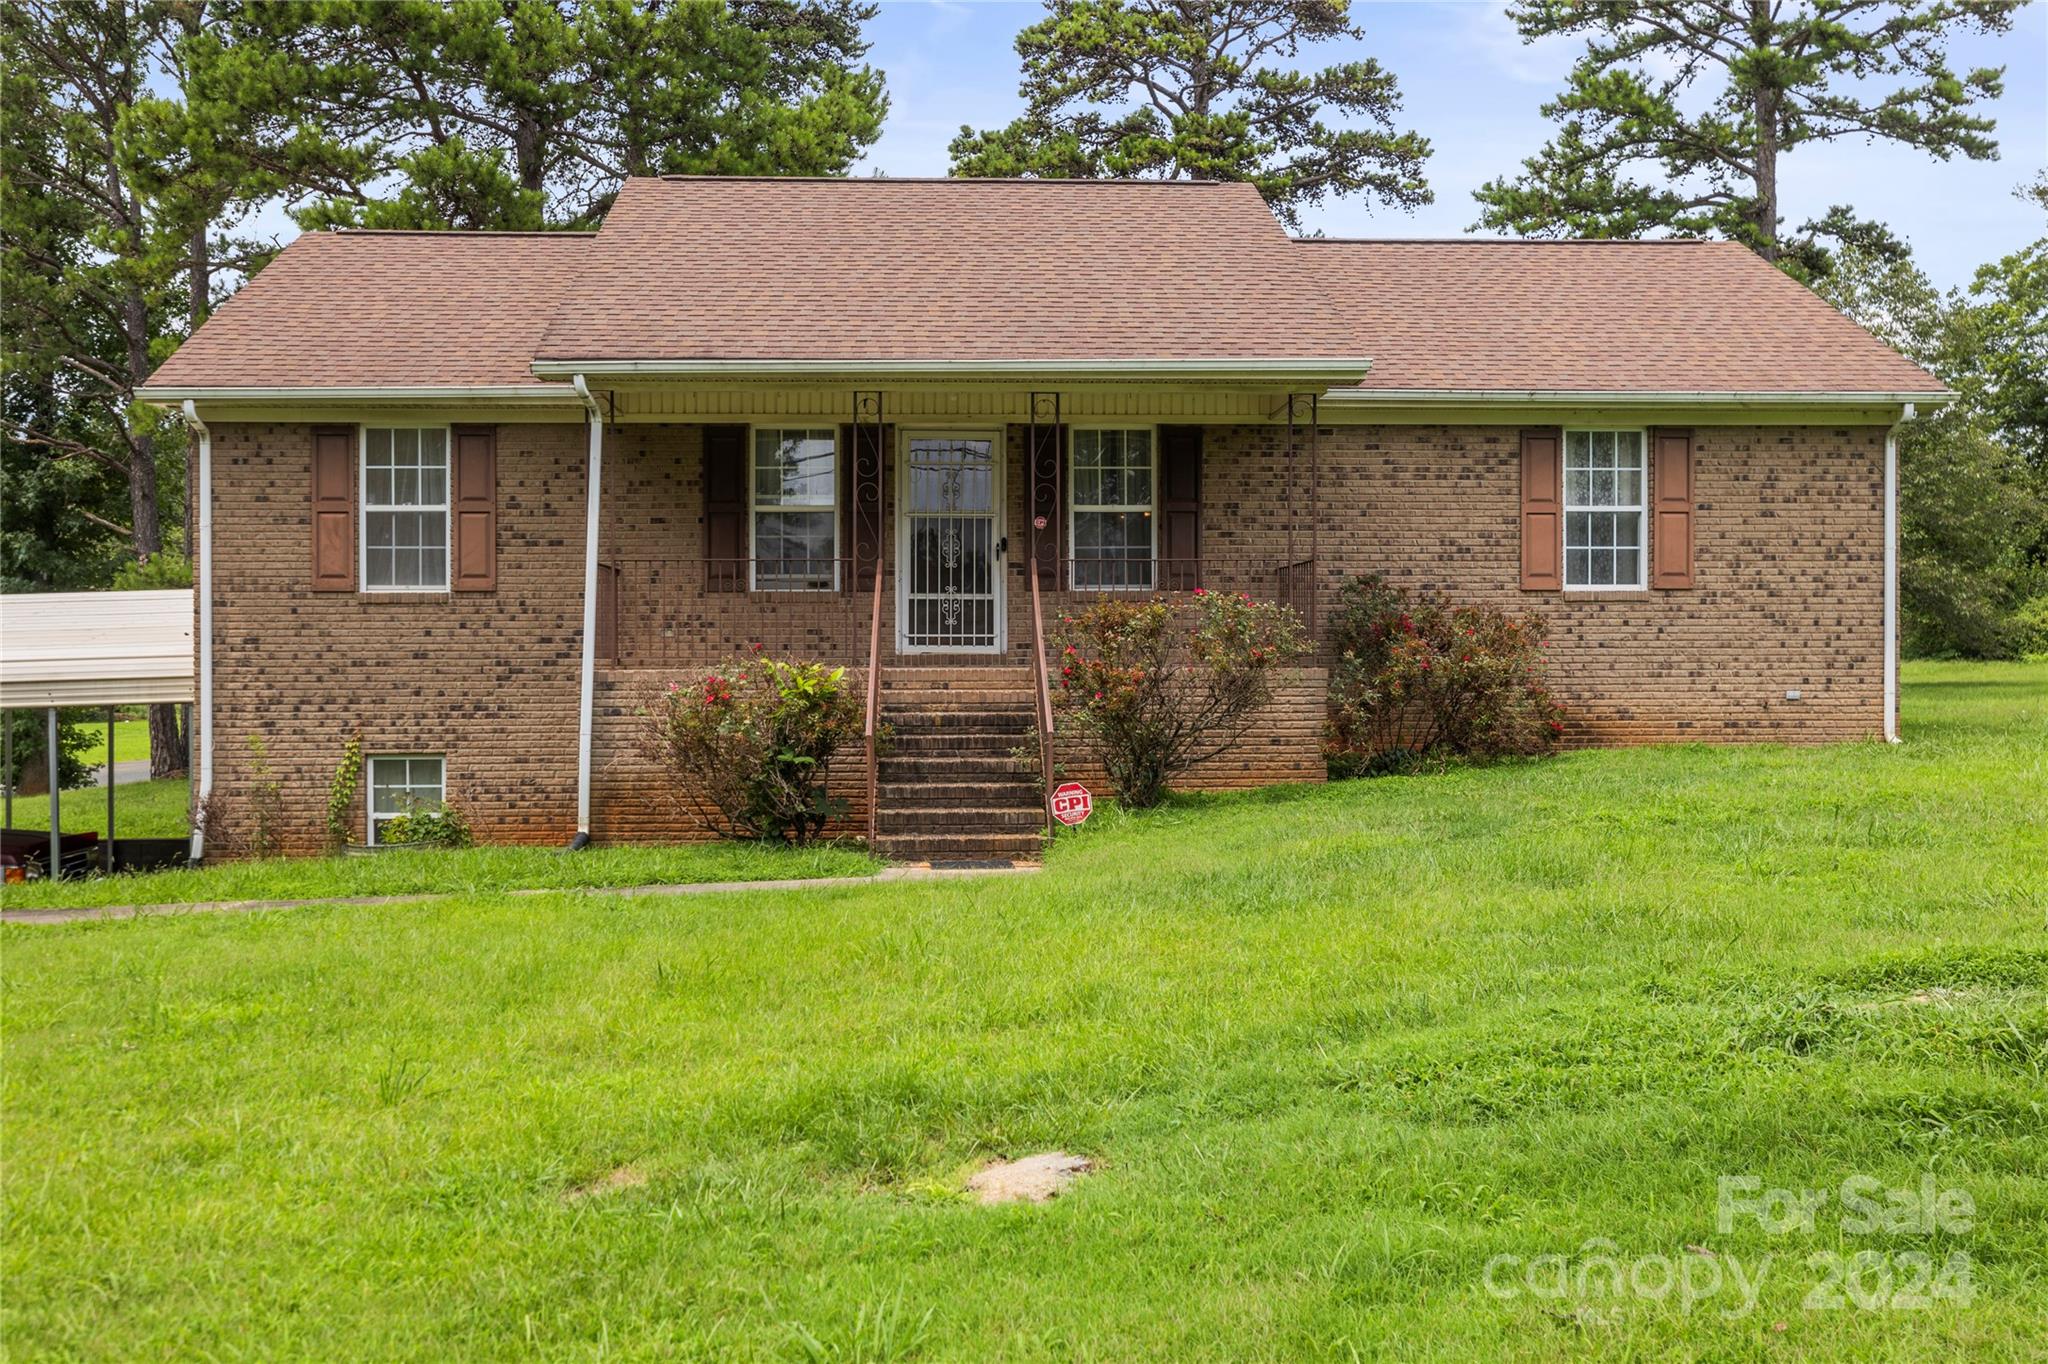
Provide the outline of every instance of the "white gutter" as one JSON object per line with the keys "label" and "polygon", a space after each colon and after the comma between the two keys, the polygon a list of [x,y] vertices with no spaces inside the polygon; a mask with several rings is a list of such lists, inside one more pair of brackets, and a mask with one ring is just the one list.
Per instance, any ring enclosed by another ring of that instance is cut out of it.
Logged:
{"label": "white gutter", "polygon": [[1508,389],[1448,389],[1412,390],[1342,388],[1328,391],[1322,400],[1334,404],[1407,405],[1436,404],[1480,405],[1499,404],[1596,405],[1618,406],[1641,405],[1835,405],[1840,404],[1891,405],[1916,403],[1939,404],[1954,399],[1953,391],[1897,392],[1827,391],[1696,391]]}
{"label": "white gutter", "polygon": [[589,412],[589,434],[586,525],[578,745],[577,832],[572,847],[582,847],[590,842],[595,654],[597,617],[597,581],[600,541],[601,469],[604,419],[598,403],[591,394],[581,373],[572,376],[574,390]]}
{"label": "white gutter", "polygon": [[1908,402],[1903,405],[1900,421],[1889,428],[1885,437],[1883,631],[1884,635],[1883,726],[1885,739],[1893,744],[1901,741],[1899,726],[1898,551],[1898,455],[1897,434],[1900,425],[1916,417],[1915,403]]}
{"label": "white gutter", "polygon": [[209,428],[198,417],[194,401],[187,397],[180,408],[185,422],[198,436],[197,517],[195,581],[198,617],[197,664],[198,682],[196,711],[200,736],[199,771],[188,857],[195,864],[204,860],[207,808],[214,781],[213,655],[212,531],[211,440]]}
{"label": "white gutter", "polygon": [[672,377],[898,376],[963,377],[971,375],[1117,378],[1122,377],[1286,377],[1354,381],[1371,371],[1372,359],[1323,357],[1255,358],[1000,359],[776,358],[764,359],[605,359],[535,360],[531,372],[540,377],[581,375]]}
{"label": "white gutter", "polygon": [[574,391],[560,384],[517,384],[513,385],[377,386],[318,387],[314,386],[185,387],[181,386],[145,387],[136,393],[139,401],[162,404],[195,401],[322,401],[478,400],[515,402],[524,401],[563,403],[575,400]]}

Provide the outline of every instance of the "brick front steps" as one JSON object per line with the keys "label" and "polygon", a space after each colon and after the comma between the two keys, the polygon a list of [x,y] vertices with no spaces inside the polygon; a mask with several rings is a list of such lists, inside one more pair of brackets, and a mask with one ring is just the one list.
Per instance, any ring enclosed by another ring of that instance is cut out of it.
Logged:
{"label": "brick front steps", "polygon": [[895,860],[931,862],[1036,860],[1043,850],[1042,787],[1033,761],[1019,755],[1032,749],[1034,705],[1030,670],[1014,666],[904,666],[883,673],[882,716],[893,734],[879,765],[876,852]]}

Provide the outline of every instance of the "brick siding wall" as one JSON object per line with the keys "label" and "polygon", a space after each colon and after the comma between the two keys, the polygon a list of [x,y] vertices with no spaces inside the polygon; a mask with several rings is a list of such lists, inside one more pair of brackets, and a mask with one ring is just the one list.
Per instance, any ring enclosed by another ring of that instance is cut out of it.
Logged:
{"label": "brick siding wall", "polygon": [[[1320,586],[1326,604],[1346,574],[1374,570],[1413,590],[1547,615],[1556,678],[1578,743],[1767,739],[1814,741],[1872,736],[1882,730],[1882,428],[1700,427],[1696,434],[1695,587],[1674,591],[1575,593],[1520,591],[1518,427],[1325,427],[1320,441]],[[486,841],[554,843],[573,833],[586,432],[579,424],[499,427],[499,584],[490,593],[404,594],[311,593],[308,506],[311,436],[305,424],[215,423],[216,774],[225,835],[246,834],[252,735],[261,736],[284,802],[287,851],[312,851],[321,840],[328,780],[348,734],[361,733],[368,753],[446,753],[449,789]],[[608,435],[602,557],[619,566],[619,658],[600,675],[593,802],[599,838],[690,837],[692,825],[649,785],[655,774],[634,752],[637,698],[672,675],[755,644],[860,665],[867,655],[867,594],[704,593],[700,426],[620,426]],[[1203,549],[1208,584],[1273,596],[1291,519],[1297,555],[1308,554],[1307,471],[1297,463],[1289,492],[1284,429],[1220,425],[1205,432]],[[1294,677],[1245,752],[1212,762],[1195,784],[1232,785],[1320,778],[1320,668]],[[1027,485],[1022,427],[1010,427],[1005,485],[1009,659],[1030,658]],[[895,640],[893,589],[884,600],[884,651]],[[1081,597],[1048,593],[1049,619]],[[893,449],[886,504],[894,550]],[[835,781],[858,786],[857,762],[844,764]],[[362,837],[361,797],[350,826]]]}

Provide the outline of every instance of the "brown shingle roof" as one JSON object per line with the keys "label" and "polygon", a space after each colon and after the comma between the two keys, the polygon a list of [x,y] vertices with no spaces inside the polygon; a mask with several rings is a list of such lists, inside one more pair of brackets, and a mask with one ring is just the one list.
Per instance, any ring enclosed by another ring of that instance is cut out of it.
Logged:
{"label": "brown shingle roof", "polygon": [[1536,391],[1939,393],[1943,385],[1745,247],[1723,242],[1370,241],[1309,239],[1294,245],[1339,310],[1375,361],[1361,388],[1371,391]]}
{"label": "brown shingle roof", "polygon": [[337,388],[532,385],[535,360],[1191,361],[1373,359],[1365,392],[1938,393],[1940,384],[1743,248],[1719,243],[1290,240],[1249,184],[864,179],[628,179],[599,234],[319,233],[302,235],[181,347],[144,390],[245,387]]}
{"label": "brown shingle roof", "polygon": [[577,305],[559,311],[537,352],[542,359],[898,359],[905,360],[1251,358],[1358,355],[1352,338],[1306,304],[1302,277],[1288,263],[1288,239],[1253,186],[1238,182],[673,178],[627,180],[579,281]]}
{"label": "brown shingle roof", "polygon": [[531,363],[541,334],[593,239],[591,233],[313,232],[299,236],[207,321],[152,377],[147,388],[230,387],[330,387],[534,385]]}

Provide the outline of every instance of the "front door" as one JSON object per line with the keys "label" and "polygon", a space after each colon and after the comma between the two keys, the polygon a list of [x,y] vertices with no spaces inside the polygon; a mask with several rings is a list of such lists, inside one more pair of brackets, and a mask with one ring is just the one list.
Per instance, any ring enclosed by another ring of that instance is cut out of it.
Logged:
{"label": "front door", "polygon": [[999,524],[1002,501],[1002,442],[998,432],[905,432],[901,467],[898,596],[899,648],[906,652],[1000,652],[1004,646],[1003,555],[1007,545]]}

